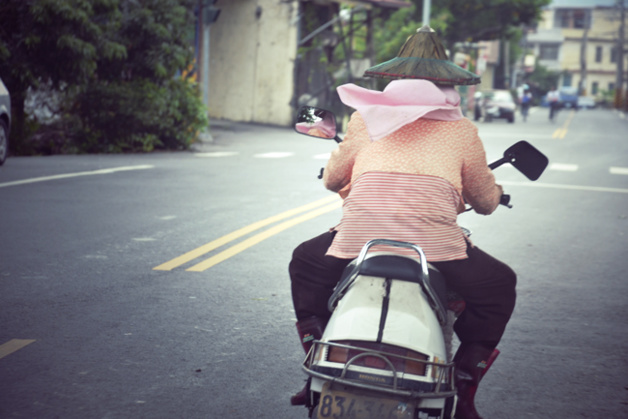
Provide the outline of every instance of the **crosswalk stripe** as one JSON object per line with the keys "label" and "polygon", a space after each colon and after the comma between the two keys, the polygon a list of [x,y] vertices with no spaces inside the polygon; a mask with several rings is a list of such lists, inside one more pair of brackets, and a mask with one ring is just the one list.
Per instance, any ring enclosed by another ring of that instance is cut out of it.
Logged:
{"label": "crosswalk stripe", "polygon": [[270,152],[266,153],[263,153],[254,155],[255,158],[283,158],[291,156],[295,154],[292,152]]}
{"label": "crosswalk stripe", "polygon": [[624,175],[628,175],[628,168],[624,167],[610,167],[608,171],[612,174]]}
{"label": "crosswalk stripe", "polygon": [[574,172],[578,170],[578,165],[574,164],[555,163],[551,163],[549,168],[550,170],[563,171],[569,171]]}

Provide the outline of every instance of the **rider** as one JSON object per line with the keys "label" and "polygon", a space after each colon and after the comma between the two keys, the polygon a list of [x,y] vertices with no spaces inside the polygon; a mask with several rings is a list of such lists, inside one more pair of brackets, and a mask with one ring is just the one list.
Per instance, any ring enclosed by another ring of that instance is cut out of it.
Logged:
{"label": "rider", "polygon": [[[479,84],[479,77],[449,62],[441,43],[429,27],[425,26],[407,40],[396,58],[367,70],[365,75],[393,79],[382,93],[351,85],[339,86],[338,91],[342,102],[358,110],[351,117],[344,140],[332,154],[324,172],[324,185],[344,198],[342,220],[338,226],[300,245],[295,249],[289,268],[298,332],[305,350],[309,350],[312,340],[320,338],[330,315],[327,302],[344,269],[368,240],[380,238],[416,243],[423,248],[429,261],[443,273],[450,287],[465,299],[466,307],[453,326],[461,342],[455,356],[455,382],[459,398],[455,416],[461,419],[480,418],[474,406],[474,396],[485,368],[504,331],[514,307],[516,275],[508,266],[487,254],[471,243],[456,223],[457,214],[464,211],[466,201],[480,214],[491,214],[499,204],[502,192],[487,164],[484,148],[473,123],[461,115],[459,95],[450,85]],[[305,404],[307,386],[291,399],[293,404]]]}
{"label": "rider", "polygon": [[528,86],[524,84],[524,89],[520,99],[521,105],[521,112],[523,117],[524,123],[527,119],[532,102],[532,94]]}
{"label": "rider", "polygon": [[550,109],[549,113],[549,117],[550,121],[553,121],[555,115],[560,107],[560,94],[554,85],[547,94],[547,99]]}

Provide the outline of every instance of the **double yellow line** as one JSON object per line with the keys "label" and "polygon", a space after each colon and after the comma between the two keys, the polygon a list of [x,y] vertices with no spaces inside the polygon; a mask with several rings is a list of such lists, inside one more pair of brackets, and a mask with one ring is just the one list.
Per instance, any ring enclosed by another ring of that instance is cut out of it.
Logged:
{"label": "double yellow line", "polygon": [[[228,234],[153,268],[153,270],[170,271],[244,236],[270,225],[289,218],[294,217],[246,239],[190,267],[185,271],[202,272],[268,238],[296,225],[341,207],[342,202],[336,194],[287,211],[254,223]],[[296,217],[299,213],[303,215]]]}
{"label": "double yellow line", "polygon": [[572,109],[567,119],[561,128],[556,129],[552,136],[553,139],[564,139],[567,133],[567,129],[571,121],[575,115],[575,111],[573,110]]}
{"label": "double yellow line", "polygon": [[11,340],[1,345],[0,346],[0,359],[5,357],[13,353],[34,342],[34,339],[11,339]]}

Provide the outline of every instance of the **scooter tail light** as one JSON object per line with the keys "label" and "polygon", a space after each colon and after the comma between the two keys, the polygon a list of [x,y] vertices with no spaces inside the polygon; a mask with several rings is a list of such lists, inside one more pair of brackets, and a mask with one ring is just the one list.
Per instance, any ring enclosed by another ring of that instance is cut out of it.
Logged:
{"label": "scooter tail light", "polygon": [[348,361],[349,353],[349,349],[344,347],[330,346],[328,354],[328,361],[336,363],[345,363]]}
{"label": "scooter tail light", "polygon": [[[341,341],[343,342],[334,342],[345,346],[330,345],[327,358],[327,361],[337,363],[345,364],[350,360],[359,355],[365,353],[372,352],[380,354],[386,357],[392,364],[397,372],[422,376],[426,376],[428,356],[421,353],[390,345],[366,342]],[[384,370],[390,370],[389,364],[379,356],[371,356],[367,355],[354,360],[353,365]]]}

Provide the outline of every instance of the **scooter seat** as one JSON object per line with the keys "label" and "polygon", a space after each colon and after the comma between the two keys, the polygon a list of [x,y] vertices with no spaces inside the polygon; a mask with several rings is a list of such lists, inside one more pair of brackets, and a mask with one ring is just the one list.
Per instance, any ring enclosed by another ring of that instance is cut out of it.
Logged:
{"label": "scooter seat", "polygon": [[[365,259],[362,263],[358,273],[362,275],[388,278],[402,280],[421,284],[421,266],[419,262],[413,259],[407,257],[394,255],[375,255]],[[428,266],[430,286],[441,302],[444,307],[448,307],[448,300],[446,283],[444,277],[437,269],[430,265]]]}

